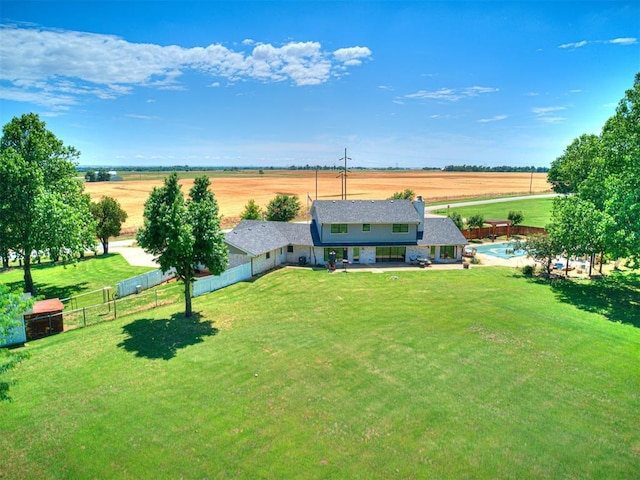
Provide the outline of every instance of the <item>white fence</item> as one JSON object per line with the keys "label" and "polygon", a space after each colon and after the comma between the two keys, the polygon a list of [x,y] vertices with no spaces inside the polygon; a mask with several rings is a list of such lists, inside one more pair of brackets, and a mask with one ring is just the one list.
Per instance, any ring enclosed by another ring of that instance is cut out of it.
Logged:
{"label": "white fence", "polygon": [[193,285],[192,296],[196,297],[200,295],[208,293],[247,279],[251,277],[251,263],[247,263],[227,270],[220,275],[214,276],[203,277],[196,280]]}
{"label": "white fence", "polygon": [[140,292],[162,283],[174,277],[175,275],[175,270],[171,269],[165,273],[163,273],[160,269],[123,280],[117,284],[117,294],[119,299],[129,295]]}

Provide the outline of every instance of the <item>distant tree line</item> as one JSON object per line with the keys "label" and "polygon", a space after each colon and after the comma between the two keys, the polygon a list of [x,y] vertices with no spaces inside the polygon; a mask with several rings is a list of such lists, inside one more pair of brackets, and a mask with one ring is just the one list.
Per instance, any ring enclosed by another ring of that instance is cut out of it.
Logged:
{"label": "distant tree line", "polygon": [[441,170],[451,172],[524,172],[547,173],[550,169],[547,167],[523,166],[494,166],[470,165],[462,164],[464,165],[450,165],[446,166]]}

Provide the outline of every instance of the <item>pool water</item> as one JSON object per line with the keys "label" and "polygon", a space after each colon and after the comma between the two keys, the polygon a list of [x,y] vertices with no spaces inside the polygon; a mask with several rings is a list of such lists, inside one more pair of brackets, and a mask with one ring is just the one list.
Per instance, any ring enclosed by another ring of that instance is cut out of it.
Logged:
{"label": "pool water", "polygon": [[[514,244],[512,243],[499,243],[495,244],[469,245],[476,249],[477,253],[485,254],[504,259],[507,259],[516,257],[525,256],[526,252],[520,249],[516,250],[513,250]],[[510,253],[506,254],[507,250],[510,250]]]}

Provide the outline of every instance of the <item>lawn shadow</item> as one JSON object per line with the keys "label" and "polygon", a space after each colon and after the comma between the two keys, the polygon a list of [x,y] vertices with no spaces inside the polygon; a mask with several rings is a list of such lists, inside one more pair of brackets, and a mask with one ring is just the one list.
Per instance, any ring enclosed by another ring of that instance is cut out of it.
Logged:
{"label": "lawn shadow", "polygon": [[640,274],[633,273],[612,272],[610,275],[585,281],[575,281],[563,279],[549,280],[544,280],[544,283],[548,283],[559,300],[586,311],[600,314],[606,317],[609,321],[632,325],[640,329]]}
{"label": "lawn shadow", "polygon": [[[41,283],[39,282],[34,282],[36,290],[36,298],[41,298],[45,299],[56,298],[65,299],[84,292],[87,288],[88,282],[83,282],[72,285],[62,286]],[[18,281],[8,282],[6,284],[12,291],[24,291],[25,284],[23,279]]]}
{"label": "lawn shadow", "polygon": [[200,321],[200,313],[194,313],[189,319],[182,314],[175,313],[168,319],[138,319],[124,326],[122,332],[129,336],[116,346],[133,353],[138,357],[168,360],[175,357],[178,350],[204,341],[203,337],[216,335],[219,331],[207,321]]}

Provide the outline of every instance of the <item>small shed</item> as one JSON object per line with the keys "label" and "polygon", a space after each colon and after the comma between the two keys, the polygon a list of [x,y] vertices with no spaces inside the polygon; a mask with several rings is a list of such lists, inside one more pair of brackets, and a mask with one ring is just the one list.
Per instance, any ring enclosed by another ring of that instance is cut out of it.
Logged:
{"label": "small shed", "polygon": [[26,330],[26,335],[28,340],[40,338],[57,333],[63,332],[63,317],[62,312],[64,309],[64,304],[57,298],[34,302],[32,311],[24,315]]}

